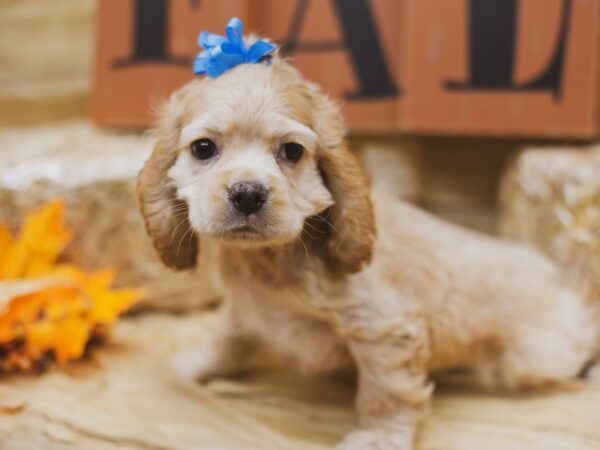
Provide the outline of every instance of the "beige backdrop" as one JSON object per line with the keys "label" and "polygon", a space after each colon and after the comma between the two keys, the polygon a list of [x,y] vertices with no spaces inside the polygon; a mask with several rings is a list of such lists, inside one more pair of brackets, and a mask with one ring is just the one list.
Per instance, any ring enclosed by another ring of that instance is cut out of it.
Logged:
{"label": "beige backdrop", "polygon": [[60,118],[79,117],[87,114],[91,81],[91,66],[93,59],[94,0],[1,0],[0,5],[0,91],[0,125],[31,124]]}

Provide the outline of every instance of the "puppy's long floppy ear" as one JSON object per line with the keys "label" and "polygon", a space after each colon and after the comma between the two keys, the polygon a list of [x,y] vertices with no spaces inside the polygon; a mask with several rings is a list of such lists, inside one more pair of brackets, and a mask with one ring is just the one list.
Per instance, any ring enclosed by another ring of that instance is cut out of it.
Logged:
{"label": "puppy's long floppy ear", "polygon": [[376,233],[372,204],[370,198],[370,185],[357,159],[347,148],[345,142],[345,127],[339,108],[330,100],[319,92],[314,92],[316,104],[314,126],[320,141],[319,167],[335,202],[326,218],[331,224],[330,236],[327,243],[326,256],[333,269],[343,273],[351,273],[359,271],[365,264],[370,262]]}
{"label": "puppy's long floppy ear", "polygon": [[177,199],[175,189],[170,183],[167,172],[176,161],[178,154],[178,142],[181,125],[182,107],[176,93],[174,94],[164,107],[161,118],[156,126],[157,141],[151,156],[142,169],[138,177],[137,187],[142,213],[144,217],[146,228],[163,262],[168,266],[174,269],[181,270],[194,267],[196,263],[198,251],[198,243],[197,236],[192,232],[187,213],[187,203]]}

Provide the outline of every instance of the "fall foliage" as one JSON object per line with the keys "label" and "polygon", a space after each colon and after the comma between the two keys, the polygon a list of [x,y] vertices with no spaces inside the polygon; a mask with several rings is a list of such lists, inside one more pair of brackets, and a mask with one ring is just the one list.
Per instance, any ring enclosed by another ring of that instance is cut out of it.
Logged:
{"label": "fall foliage", "polygon": [[[117,318],[142,296],[138,290],[110,288],[115,276],[114,270],[104,270],[88,273],[74,265],[58,263],[58,258],[73,236],[65,226],[62,201],[56,200],[46,205],[26,218],[18,236],[14,237],[5,225],[0,223],[0,293],[7,291],[9,296],[0,297],[0,371],[33,370],[50,361],[62,364],[81,357],[90,341],[104,337]],[[12,297],[10,286],[22,287]]]}

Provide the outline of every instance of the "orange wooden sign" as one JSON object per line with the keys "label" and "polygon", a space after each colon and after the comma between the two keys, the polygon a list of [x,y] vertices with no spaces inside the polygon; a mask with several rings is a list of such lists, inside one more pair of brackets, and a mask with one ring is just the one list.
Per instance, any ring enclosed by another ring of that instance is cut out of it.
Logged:
{"label": "orange wooden sign", "polygon": [[142,126],[150,124],[152,104],[192,78],[191,64],[198,51],[196,40],[199,30],[222,34],[229,17],[236,16],[244,20],[246,30],[274,40],[308,79],[318,83],[333,96],[341,100],[350,129],[356,132],[416,132],[586,137],[599,135],[598,65],[600,26],[600,2],[587,0],[101,0],[99,10],[97,64],[93,100],[93,117],[100,124]]}
{"label": "orange wooden sign", "polygon": [[346,119],[353,131],[387,131],[397,129],[399,124],[398,98],[401,98],[401,31],[400,26],[405,1],[391,0],[301,0],[297,1],[259,0],[258,5],[260,11],[256,18],[256,26],[260,33],[273,38],[282,45],[282,52],[293,57],[294,64],[307,78],[320,84],[325,91],[342,100]]}
{"label": "orange wooden sign", "polygon": [[92,117],[99,124],[108,125],[145,127],[153,121],[153,108],[171,92],[192,79],[192,61],[200,50],[196,43],[199,29],[221,34],[230,17],[235,16],[245,19],[250,13],[248,0],[99,0],[98,7],[97,41],[94,86],[92,97]]}
{"label": "orange wooden sign", "polygon": [[575,136],[584,137],[598,135],[599,96],[598,48],[600,33],[600,2],[585,0],[420,0],[408,2],[407,18],[409,38],[404,49],[406,96],[401,102],[402,128],[418,132],[485,133],[519,135],[543,135],[552,137]]}

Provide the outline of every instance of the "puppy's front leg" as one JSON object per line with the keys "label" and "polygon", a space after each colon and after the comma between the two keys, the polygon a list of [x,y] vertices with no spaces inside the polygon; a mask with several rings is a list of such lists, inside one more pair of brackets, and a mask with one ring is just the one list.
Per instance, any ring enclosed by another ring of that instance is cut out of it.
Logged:
{"label": "puppy's front leg", "polygon": [[203,347],[186,349],[176,353],[171,360],[171,364],[177,374],[181,377],[188,380],[207,381],[212,378],[230,376],[244,371],[248,366],[249,355],[252,351],[255,343],[242,336],[234,335],[225,337],[221,337],[217,339],[212,339],[210,343]]}
{"label": "puppy's front leg", "polygon": [[415,313],[402,314],[394,317],[394,313],[383,316],[362,312],[358,314],[351,314],[352,320],[344,327],[343,331],[357,365],[359,378],[356,402],[360,428],[348,434],[339,446],[337,450],[412,450],[418,425],[427,410],[433,387],[427,381],[426,363],[429,356],[429,350],[426,329],[419,315]]}
{"label": "puppy's front leg", "polygon": [[229,317],[229,313],[226,309],[221,317],[221,322],[205,344],[199,347],[186,349],[176,353],[171,360],[171,364],[177,374],[181,377],[188,380],[206,381],[211,378],[234,375],[247,369],[250,364],[255,349],[257,345],[255,338],[239,333]]}

